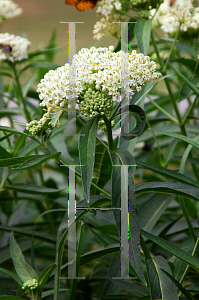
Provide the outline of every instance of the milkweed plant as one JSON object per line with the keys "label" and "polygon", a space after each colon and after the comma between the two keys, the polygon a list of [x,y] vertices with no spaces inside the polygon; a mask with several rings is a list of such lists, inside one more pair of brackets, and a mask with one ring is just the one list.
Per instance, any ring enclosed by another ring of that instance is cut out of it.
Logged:
{"label": "milkweed plant", "polygon": [[[90,300],[107,299],[168,300],[199,299],[199,254],[198,250],[199,234],[198,208],[199,194],[199,155],[198,118],[199,75],[198,60],[199,7],[197,1],[185,0],[112,0],[64,1],[84,14],[84,10],[96,7],[92,12],[103,17],[94,25],[93,38],[100,46],[100,41],[115,37],[115,46],[83,48],[71,58],[71,62],[61,66],[54,63],[55,54],[63,49],[56,48],[56,35],[54,31],[48,45],[33,52],[29,51],[30,42],[27,38],[3,32],[3,22],[20,15],[23,11],[12,0],[0,0],[0,23],[2,30],[0,34],[0,203],[0,299],[49,299]],[[128,35],[128,46],[125,42],[124,34]]]}

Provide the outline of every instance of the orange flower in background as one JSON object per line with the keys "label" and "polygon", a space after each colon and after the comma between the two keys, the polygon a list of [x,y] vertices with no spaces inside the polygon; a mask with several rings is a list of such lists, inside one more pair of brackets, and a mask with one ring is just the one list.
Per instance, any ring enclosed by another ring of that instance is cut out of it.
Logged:
{"label": "orange flower in background", "polygon": [[65,0],[65,3],[76,7],[76,9],[80,11],[84,11],[95,7],[98,0]]}

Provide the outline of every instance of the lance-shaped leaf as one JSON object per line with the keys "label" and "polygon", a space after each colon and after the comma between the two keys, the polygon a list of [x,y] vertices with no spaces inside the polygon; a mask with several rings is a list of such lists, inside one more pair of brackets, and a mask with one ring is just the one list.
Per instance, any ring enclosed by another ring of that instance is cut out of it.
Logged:
{"label": "lance-shaped leaf", "polygon": [[50,159],[58,158],[61,154],[61,152],[58,152],[50,155],[48,154],[43,155],[39,155],[36,157],[29,159],[22,164],[18,167],[15,169],[20,170],[31,168],[36,166],[39,165],[43,164],[45,162]]}
{"label": "lance-shaped leaf", "polygon": [[158,245],[167,251],[180,259],[193,268],[199,272],[199,260],[198,260],[190,254],[182,249],[178,247],[172,243],[165,240],[156,236],[141,229],[141,233],[146,237],[156,244]]}
{"label": "lance-shaped leaf", "polygon": [[172,137],[177,138],[188,143],[189,144],[190,144],[195,147],[199,149],[199,143],[193,139],[183,135],[172,132],[165,132],[154,130],[152,130],[156,133],[157,133],[165,135]]}
{"label": "lance-shaped leaf", "polygon": [[[134,181],[135,162],[133,156],[126,150],[119,147],[116,151],[111,151],[111,155],[113,164],[112,181],[112,207],[121,208],[121,204],[124,207],[124,211],[121,210],[121,217],[120,214],[120,210],[114,210],[114,215],[121,240],[123,246],[128,257],[128,250],[129,252],[129,259],[132,266],[142,281],[145,282],[145,279],[142,270],[140,254],[140,232],[138,216],[135,200]],[[126,245],[126,240],[128,240],[128,229],[124,225],[126,220],[128,220],[128,208],[129,210],[129,248],[127,243]],[[126,165],[127,169],[127,173],[121,174],[122,168]],[[127,164],[131,165],[128,168]],[[117,165],[123,165],[120,167]],[[124,203],[120,203],[123,201]]]}
{"label": "lance-shaped leaf", "polygon": [[178,288],[184,295],[185,296],[186,296],[188,300],[193,300],[193,298],[191,294],[176,280],[174,279],[172,275],[165,270],[164,271],[161,267],[161,271],[165,274],[166,274],[166,275]]}
{"label": "lance-shaped leaf", "polygon": [[122,109],[122,113],[128,112],[129,110],[130,115],[131,115],[135,118],[136,122],[136,125],[134,129],[133,129],[128,133],[127,134],[124,130],[124,124],[121,129],[121,134],[123,139],[128,140],[136,138],[137,136],[141,134],[144,129],[146,121],[146,117],[145,113],[141,107],[137,105],[128,105],[130,106],[125,106],[123,110]]}
{"label": "lance-shaped leaf", "polygon": [[[108,152],[105,147],[101,144],[97,144],[96,146],[95,155],[95,160],[93,174],[92,178],[92,182],[99,186],[101,188],[103,188],[109,180],[111,177],[112,169],[112,165]],[[91,195],[95,195],[99,193],[95,188],[91,187]]]}
{"label": "lance-shaped leaf", "polygon": [[38,277],[34,270],[33,270],[31,266],[30,266],[26,263],[23,255],[20,249],[15,240],[13,233],[11,233],[10,240],[10,249],[11,255],[16,272],[22,281],[25,282],[29,280],[36,279],[38,279]]}
{"label": "lance-shaped leaf", "polygon": [[89,202],[90,194],[90,189],[93,172],[94,167],[95,155],[95,148],[96,140],[97,126],[100,115],[96,115],[83,126],[80,132],[79,151],[80,160],[82,177],[82,181],[85,194],[88,202]]}
{"label": "lance-shaped leaf", "polygon": [[169,274],[171,275],[171,271],[169,266],[166,260],[161,256],[158,256],[153,259],[147,259],[146,262],[147,269],[150,287],[152,300],[160,299],[169,300],[176,300],[180,299],[178,297],[177,290],[175,286],[172,281],[168,278],[162,270],[164,270]]}
{"label": "lance-shaped leaf", "polygon": [[53,264],[49,266],[43,270],[38,279],[39,288],[42,289],[43,287],[46,283],[49,277],[54,269],[56,265],[57,264]]}
{"label": "lance-shaped leaf", "polygon": [[153,192],[167,194],[172,194],[177,196],[181,196],[186,198],[194,200],[199,201],[199,188],[194,187],[192,186],[174,182],[146,182],[148,183],[144,183],[137,186],[135,190],[136,194],[140,194],[144,193]]}
{"label": "lance-shaped leaf", "polygon": [[145,55],[147,55],[149,49],[150,43],[151,29],[152,25],[152,21],[151,19],[139,18],[138,19],[135,29],[135,34],[138,45],[140,52],[144,54]]}

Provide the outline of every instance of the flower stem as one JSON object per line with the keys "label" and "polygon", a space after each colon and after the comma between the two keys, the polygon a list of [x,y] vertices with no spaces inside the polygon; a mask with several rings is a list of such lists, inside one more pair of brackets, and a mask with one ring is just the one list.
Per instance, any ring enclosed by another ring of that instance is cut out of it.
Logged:
{"label": "flower stem", "polygon": [[17,87],[18,90],[20,103],[22,104],[23,109],[26,120],[29,122],[31,121],[30,115],[26,107],[26,105],[22,92],[21,87],[20,85],[18,76],[16,68],[16,64],[14,63],[9,62],[9,64],[13,72]]}
{"label": "flower stem", "polygon": [[113,142],[112,131],[111,124],[111,120],[110,120],[104,115],[102,116],[106,125],[107,133],[108,145],[110,150],[113,150]]}

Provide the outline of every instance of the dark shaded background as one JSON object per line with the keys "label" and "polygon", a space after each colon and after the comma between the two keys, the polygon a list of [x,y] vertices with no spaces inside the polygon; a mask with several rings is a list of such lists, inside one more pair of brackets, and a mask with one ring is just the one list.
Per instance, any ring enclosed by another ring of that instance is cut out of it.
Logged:
{"label": "dark shaded background", "polygon": [[102,46],[117,45],[117,40],[113,37],[109,37],[97,42],[93,40],[93,27],[97,20],[100,20],[102,16],[96,14],[96,8],[88,10],[80,13],[75,7],[65,4],[63,0],[13,0],[23,9],[23,13],[19,16],[5,22],[2,29],[2,32],[6,32],[18,35],[25,34],[27,38],[31,41],[30,51],[35,50],[42,46],[44,46],[48,43],[54,28],[57,32],[57,47],[67,47],[57,54],[56,57],[55,62],[61,65],[65,64],[68,60],[67,46],[68,32],[68,25],[58,23],[61,21],[75,21],[84,22],[84,24],[76,24],[76,46],[77,52],[84,47],[88,48],[95,45],[97,47]]}

